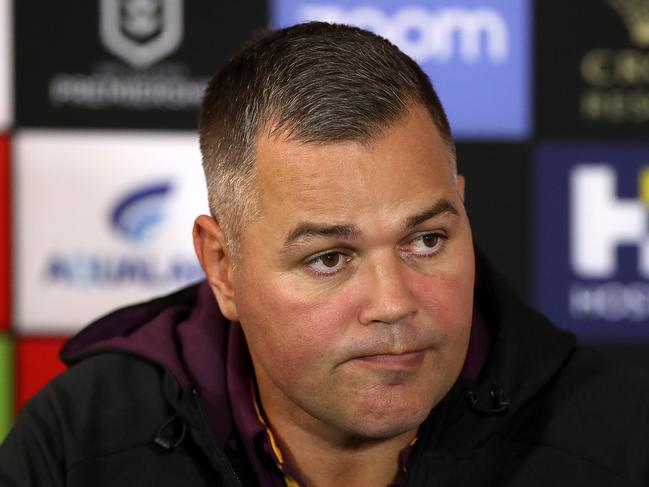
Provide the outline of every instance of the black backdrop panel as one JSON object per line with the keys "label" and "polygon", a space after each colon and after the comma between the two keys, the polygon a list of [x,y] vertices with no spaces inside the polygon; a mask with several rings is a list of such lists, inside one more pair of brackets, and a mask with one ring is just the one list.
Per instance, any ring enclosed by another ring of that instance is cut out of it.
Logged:
{"label": "black backdrop panel", "polygon": [[646,137],[649,133],[649,32],[645,1],[579,0],[564,1],[545,0],[536,2],[536,135],[543,137],[578,137],[615,138]]}
{"label": "black backdrop panel", "polygon": [[498,270],[505,274],[512,286],[529,302],[530,297],[530,212],[531,202],[530,147],[526,144],[459,143],[457,148],[458,156],[458,170],[466,179],[465,201],[476,243]]}
{"label": "black backdrop panel", "polygon": [[152,0],[148,2],[135,2],[127,0],[83,0],[60,2],[43,2],[36,0],[15,1],[15,41],[17,125],[45,127],[166,128],[193,129],[196,125],[197,107],[207,79],[252,33],[267,25],[267,7],[265,0],[249,0],[233,2],[218,2],[178,0]]}

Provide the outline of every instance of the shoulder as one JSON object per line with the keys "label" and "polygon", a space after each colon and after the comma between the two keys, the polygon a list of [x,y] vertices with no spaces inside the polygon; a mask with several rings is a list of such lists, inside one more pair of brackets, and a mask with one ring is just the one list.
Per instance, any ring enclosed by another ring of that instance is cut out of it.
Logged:
{"label": "shoulder", "polygon": [[604,475],[633,483],[642,481],[637,475],[645,475],[645,471],[649,466],[649,460],[646,453],[649,449],[649,385],[646,379],[646,373],[640,369],[625,366],[608,356],[590,349],[578,348],[556,374],[555,380],[525,407],[520,410],[518,439],[532,439],[531,443],[549,452],[556,458],[564,458],[570,465],[580,465]]}
{"label": "shoulder", "polygon": [[[564,365],[558,372],[553,389],[553,396],[563,408],[582,407],[591,412],[590,416],[600,414],[620,414],[649,408],[649,382],[646,377],[648,372],[637,366],[630,366],[614,357],[589,348],[577,348]],[[636,423],[643,422],[647,425],[648,416],[636,416],[633,417]]]}
{"label": "shoulder", "polygon": [[35,395],[25,406],[29,410],[46,405],[64,414],[81,411],[103,411],[114,414],[124,407],[129,407],[135,402],[148,402],[150,406],[160,401],[161,392],[168,375],[161,366],[126,353],[108,351],[95,354],[80,361],[55,378]]}
{"label": "shoulder", "polygon": [[0,485],[98,486],[118,485],[219,485],[219,475],[198,453],[203,446],[193,440],[196,436],[182,415],[185,396],[176,379],[165,369],[150,362],[123,353],[103,352],[79,362],[48,384],[24,406],[14,427],[0,448]]}
{"label": "shoulder", "polygon": [[40,433],[62,443],[68,468],[85,459],[104,455],[151,442],[162,423],[175,413],[165,396],[165,388],[173,389],[175,380],[162,368],[152,363],[121,353],[108,352],[89,357],[76,364],[48,384],[25,405],[19,416],[16,427],[38,428]]}

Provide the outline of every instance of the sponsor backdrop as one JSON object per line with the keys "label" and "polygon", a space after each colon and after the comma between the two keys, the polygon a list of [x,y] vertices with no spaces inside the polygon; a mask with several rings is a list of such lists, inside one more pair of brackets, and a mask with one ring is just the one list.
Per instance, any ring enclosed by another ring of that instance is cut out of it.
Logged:
{"label": "sponsor backdrop", "polygon": [[11,125],[13,108],[12,95],[12,47],[13,45],[12,32],[11,0],[0,0],[0,131],[4,131]]}
{"label": "sponsor backdrop", "polygon": [[267,14],[264,0],[224,2],[173,0],[79,0],[61,3],[23,0],[15,2],[15,66],[17,122],[19,126],[56,127],[125,127],[194,129],[196,112],[206,80],[249,35],[266,24]]}
{"label": "sponsor backdrop", "polygon": [[206,80],[251,34],[261,29],[317,19],[361,25],[390,39],[418,61],[433,80],[448,111],[458,144],[459,169],[467,178],[466,202],[477,243],[521,295],[581,339],[648,366],[649,334],[649,19],[645,0],[292,0],[243,0],[236,2],[173,0],[80,0],[68,2],[0,1],[0,438],[8,430],[17,408],[63,367],[56,356],[64,340],[94,318],[131,301],[149,298],[202,278],[191,247],[192,218],[207,209],[195,131],[197,109]]}
{"label": "sponsor backdrop", "polygon": [[14,240],[14,326],[19,333],[70,333],[99,315],[124,303],[125,297],[133,301],[168,292],[203,276],[194,254],[191,235],[194,216],[208,211],[196,135],[189,133],[159,133],[51,131],[20,130],[16,133],[14,155],[16,180]]}
{"label": "sponsor backdrop", "polygon": [[536,104],[537,133],[543,137],[640,138],[647,142],[649,117],[649,20],[646,0],[572,0],[568,5],[555,1],[537,3],[537,99],[544,102]]}
{"label": "sponsor backdrop", "polygon": [[538,283],[536,299],[542,309],[550,310],[557,321],[579,333],[583,338],[632,342],[639,337],[648,338],[649,314],[649,144],[577,143],[545,143],[536,149],[536,217],[538,237],[535,241],[535,275]]}
{"label": "sponsor backdrop", "polygon": [[11,191],[9,167],[9,146],[8,137],[0,135],[0,332],[9,328],[11,319],[10,305],[11,297],[11,244],[11,233],[10,229],[11,209]]}

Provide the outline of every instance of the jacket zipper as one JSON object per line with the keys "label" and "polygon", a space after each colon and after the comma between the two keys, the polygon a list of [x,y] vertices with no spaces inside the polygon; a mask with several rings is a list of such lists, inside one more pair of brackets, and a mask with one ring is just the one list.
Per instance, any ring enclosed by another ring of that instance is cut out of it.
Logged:
{"label": "jacket zipper", "polygon": [[196,387],[191,387],[191,393],[194,405],[198,412],[203,429],[199,433],[203,438],[207,446],[210,451],[208,457],[210,461],[217,471],[228,477],[223,480],[233,487],[243,487],[241,482],[236,472],[225,455],[215,443],[213,436],[211,434],[211,427],[208,421],[200,401],[199,393]]}

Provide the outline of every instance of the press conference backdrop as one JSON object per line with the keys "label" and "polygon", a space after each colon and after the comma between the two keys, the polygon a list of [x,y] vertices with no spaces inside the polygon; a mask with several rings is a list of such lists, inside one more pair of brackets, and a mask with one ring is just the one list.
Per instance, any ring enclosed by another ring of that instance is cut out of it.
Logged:
{"label": "press conference backdrop", "polygon": [[357,24],[389,38],[419,62],[432,79],[445,105],[458,143],[459,170],[467,177],[467,205],[477,243],[522,296],[583,341],[623,350],[625,357],[643,362],[649,343],[649,17],[646,0],[248,0],[229,2],[198,0],[84,0],[57,2],[0,0],[0,433],[4,435],[18,407],[46,381],[64,368],[56,357],[63,340],[96,317],[120,305],[164,293],[202,277],[191,248],[191,228],[194,216],[207,210],[195,130],[197,110],[206,80],[250,34],[266,27],[278,27],[310,19]]}

